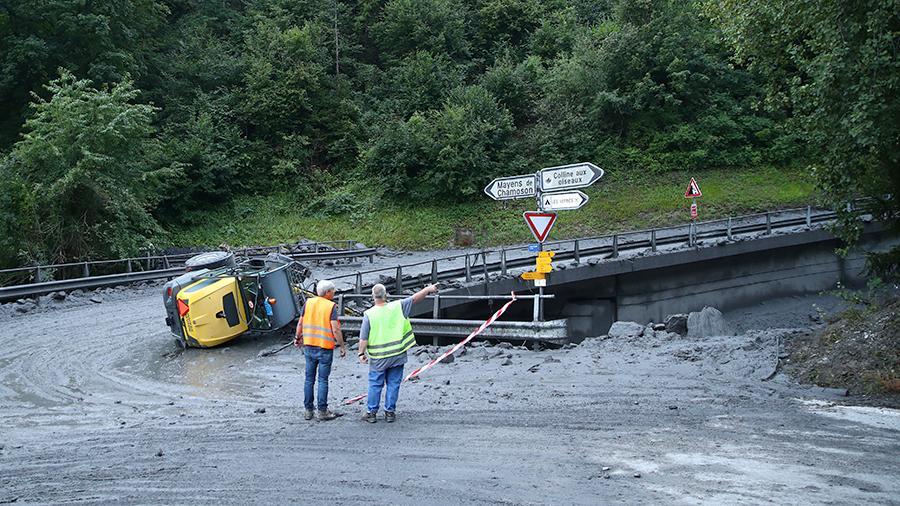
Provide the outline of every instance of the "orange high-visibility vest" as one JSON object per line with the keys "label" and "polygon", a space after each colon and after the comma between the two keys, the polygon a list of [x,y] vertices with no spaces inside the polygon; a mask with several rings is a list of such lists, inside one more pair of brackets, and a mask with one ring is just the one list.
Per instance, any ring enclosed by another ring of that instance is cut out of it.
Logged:
{"label": "orange high-visibility vest", "polygon": [[303,344],[307,346],[316,346],[325,349],[334,349],[335,345],[335,337],[331,327],[331,315],[336,303],[323,297],[316,297],[306,301],[302,321],[302,330]]}

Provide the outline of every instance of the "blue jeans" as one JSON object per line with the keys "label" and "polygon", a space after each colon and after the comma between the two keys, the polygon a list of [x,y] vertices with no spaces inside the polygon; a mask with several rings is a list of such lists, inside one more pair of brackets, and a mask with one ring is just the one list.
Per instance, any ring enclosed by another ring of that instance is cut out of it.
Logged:
{"label": "blue jeans", "polygon": [[384,407],[386,412],[394,412],[396,408],[396,404],[398,399],[400,386],[403,378],[404,365],[400,365],[382,371],[369,370],[369,381],[367,407],[369,413],[377,413],[381,397],[382,389],[387,382]]}
{"label": "blue jeans", "polygon": [[304,394],[304,401],[305,409],[310,411],[314,408],[313,397],[313,389],[318,371],[318,392],[316,396],[317,405],[317,409],[321,411],[327,411],[328,383],[332,365],[333,357],[333,350],[329,350],[314,346],[304,346],[304,352],[306,360],[306,368]]}

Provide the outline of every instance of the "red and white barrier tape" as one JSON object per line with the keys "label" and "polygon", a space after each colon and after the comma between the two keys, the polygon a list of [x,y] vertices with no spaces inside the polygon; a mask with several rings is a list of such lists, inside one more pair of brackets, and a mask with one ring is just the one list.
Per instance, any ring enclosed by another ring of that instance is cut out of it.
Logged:
{"label": "red and white barrier tape", "polygon": [[[480,334],[492,324],[507,310],[510,305],[517,300],[514,292],[511,292],[512,298],[506,303],[487,320],[484,322],[464,339],[455,345],[449,350],[438,357],[408,374],[403,380],[403,383],[411,379],[415,378],[464,346],[474,338]],[[342,404],[351,404],[367,398],[367,394],[363,394],[346,400]]]}

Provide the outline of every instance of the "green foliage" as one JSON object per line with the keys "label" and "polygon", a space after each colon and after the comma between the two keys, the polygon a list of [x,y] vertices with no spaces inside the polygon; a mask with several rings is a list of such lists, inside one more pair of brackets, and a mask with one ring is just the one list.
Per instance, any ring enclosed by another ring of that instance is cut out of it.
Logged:
{"label": "green foliage", "polygon": [[768,86],[767,105],[772,109],[790,112],[795,127],[811,146],[813,171],[820,187],[841,216],[840,234],[851,243],[858,237],[860,229],[853,212],[846,211],[846,204],[855,198],[871,197],[875,214],[897,227],[900,214],[900,169],[900,94],[900,65],[897,40],[900,12],[895,0],[869,0],[861,2],[792,0],[708,0],[706,10],[722,27],[724,35],[734,48],[739,61],[748,63],[765,77]]}
{"label": "green foliage", "polygon": [[[153,107],[133,103],[138,93],[127,80],[112,88],[94,89],[87,80],[76,80],[70,72],[63,71],[60,77],[47,85],[50,100],[36,99],[33,105],[33,115],[25,124],[26,134],[15,146],[3,165],[1,177],[11,195],[2,200],[3,214],[12,214],[17,218],[4,226],[25,251],[12,251],[9,244],[4,244],[4,257],[20,256],[26,259],[54,260],[130,254],[148,243],[146,238],[160,232],[145,206],[157,194],[150,184],[151,168],[146,164],[158,147],[152,137],[154,130],[151,124]],[[178,173],[171,167],[156,172],[153,176],[160,176],[162,172]]]}
{"label": "green foliage", "polygon": [[455,61],[462,61],[470,55],[471,50],[466,20],[468,13],[465,5],[460,0],[389,0],[385,3],[380,19],[372,28],[383,58],[389,61],[397,61],[419,50],[423,50],[436,54],[445,54]]}

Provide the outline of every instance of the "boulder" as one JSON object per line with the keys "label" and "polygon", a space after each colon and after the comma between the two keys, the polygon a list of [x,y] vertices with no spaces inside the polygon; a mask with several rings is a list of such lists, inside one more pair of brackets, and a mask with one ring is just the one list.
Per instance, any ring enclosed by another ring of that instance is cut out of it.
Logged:
{"label": "boulder", "polygon": [[689,337],[704,337],[733,335],[726,322],[721,312],[717,308],[706,306],[699,312],[691,312],[688,316],[687,322],[688,334]]}
{"label": "boulder", "polygon": [[608,333],[609,338],[633,338],[642,336],[644,331],[644,326],[635,322],[617,321],[611,327]]}
{"label": "boulder", "polygon": [[665,326],[664,331],[681,335],[686,335],[688,331],[688,314],[674,314],[666,317],[664,324]]}
{"label": "boulder", "polygon": [[54,300],[59,301],[62,301],[66,299],[67,295],[65,291],[58,291],[50,293],[50,297]]}

